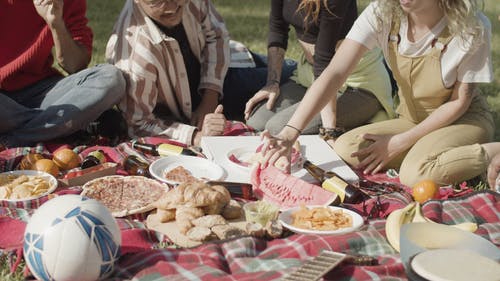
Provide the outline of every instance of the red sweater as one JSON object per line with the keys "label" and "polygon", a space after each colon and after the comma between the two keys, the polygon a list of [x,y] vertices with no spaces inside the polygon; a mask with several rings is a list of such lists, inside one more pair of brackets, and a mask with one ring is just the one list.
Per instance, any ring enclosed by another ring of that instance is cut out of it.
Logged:
{"label": "red sweater", "polygon": [[[32,0],[0,0],[0,90],[13,91],[21,89],[45,78],[55,75],[60,75],[58,71],[52,67],[53,63],[52,48],[54,44],[51,32],[46,23],[37,13]],[[86,0],[65,0],[64,5],[63,17],[67,28],[72,35],[72,38],[86,47],[90,55],[92,50],[92,31],[87,25],[88,21],[86,17]]]}

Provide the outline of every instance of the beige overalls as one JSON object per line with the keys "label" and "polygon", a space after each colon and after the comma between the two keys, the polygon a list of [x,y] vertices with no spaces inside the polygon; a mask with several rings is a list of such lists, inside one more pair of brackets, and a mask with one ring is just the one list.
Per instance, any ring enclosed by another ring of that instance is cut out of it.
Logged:
{"label": "beige overalls", "polygon": [[[492,141],[494,130],[494,124],[492,116],[484,97],[478,95],[473,100],[467,112],[451,125],[433,131],[416,142],[411,148],[392,160],[386,168],[392,168],[399,169],[401,183],[411,186],[418,181],[424,179],[431,179],[441,185],[459,183],[472,178],[486,171],[489,159],[479,144]],[[354,129],[346,133],[336,140],[334,147],[335,151],[348,163],[352,165],[358,165],[361,159],[350,157],[351,153],[369,145],[371,141],[362,140],[361,135],[366,133],[377,134],[399,134],[412,128],[429,116],[438,107],[447,102],[454,88],[447,89],[444,85],[442,79],[440,58],[452,38],[447,27],[434,42],[433,47],[429,53],[418,57],[407,57],[399,54],[398,50],[399,36],[399,22],[392,24],[389,42],[387,62],[391,69],[399,87],[398,95],[401,102],[397,109],[398,118],[371,124]]]}

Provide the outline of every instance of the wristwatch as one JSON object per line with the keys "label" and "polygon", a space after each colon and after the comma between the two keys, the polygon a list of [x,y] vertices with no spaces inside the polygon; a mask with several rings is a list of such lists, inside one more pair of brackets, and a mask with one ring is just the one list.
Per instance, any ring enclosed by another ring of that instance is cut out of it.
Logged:
{"label": "wristwatch", "polygon": [[346,130],[343,128],[328,128],[320,127],[319,130],[319,135],[322,139],[326,141],[330,140],[334,140],[341,136]]}

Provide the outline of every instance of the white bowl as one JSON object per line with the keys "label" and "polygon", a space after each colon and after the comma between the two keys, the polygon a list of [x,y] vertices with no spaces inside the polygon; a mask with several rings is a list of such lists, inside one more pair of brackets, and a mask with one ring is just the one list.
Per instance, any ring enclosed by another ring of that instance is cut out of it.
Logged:
{"label": "white bowl", "polygon": [[15,170],[13,171],[5,172],[0,174],[0,176],[3,175],[18,175],[35,176],[39,176],[43,178],[48,182],[49,186],[48,190],[45,192],[38,195],[33,196],[25,198],[15,199],[0,199],[1,200],[11,202],[19,202],[36,199],[44,196],[49,194],[53,192],[57,189],[58,185],[58,182],[56,178],[50,174],[49,174],[45,172],[34,170]]}
{"label": "white bowl", "polygon": [[470,251],[490,259],[500,262],[500,250],[494,244],[478,235],[470,232],[446,225],[434,223],[429,223],[423,222],[421,223],[411,223],[405,224],[401,227],[400,244],[400,255],[405,268],[409,276],[416,280],[422,280],[415,276],[411,276],[416,274],[410,270],[410,262],[416,255],[430,250],[443,249],[450,249]]}

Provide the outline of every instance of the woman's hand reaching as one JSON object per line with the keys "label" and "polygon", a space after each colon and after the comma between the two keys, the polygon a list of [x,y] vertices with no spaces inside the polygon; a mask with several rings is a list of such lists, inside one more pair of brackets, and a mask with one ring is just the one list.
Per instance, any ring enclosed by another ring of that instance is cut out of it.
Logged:
{"label": "woman's hand reaching", "polygon": [[387,164],[398,155],[410,147],[412,145],[406,143],[401,137],[400,135],[387,135],[365,134],[362,137],[366,140],[372,141],[372,143],[367,147],[352,153],[350,157],[359,157],[363,160],[358,164],[357,169],[363,169],[363,173],[368,174],[373,174],[377,173],[387,166]]}
{"label": "woman's hand reaching", "polygon": [[261,167],[264,168],[270,165],[275,165],[279,162],[280,163],[279,168],[283,170],[288,173],[290,173],[291,167],[291,158],[292,146],[296,139],[291,139],[281,136],[281,132],[279,136],[272,136],[266,129],[261,135],[261,140],[263,140],[262,153],[264,156],[261,162]]}

